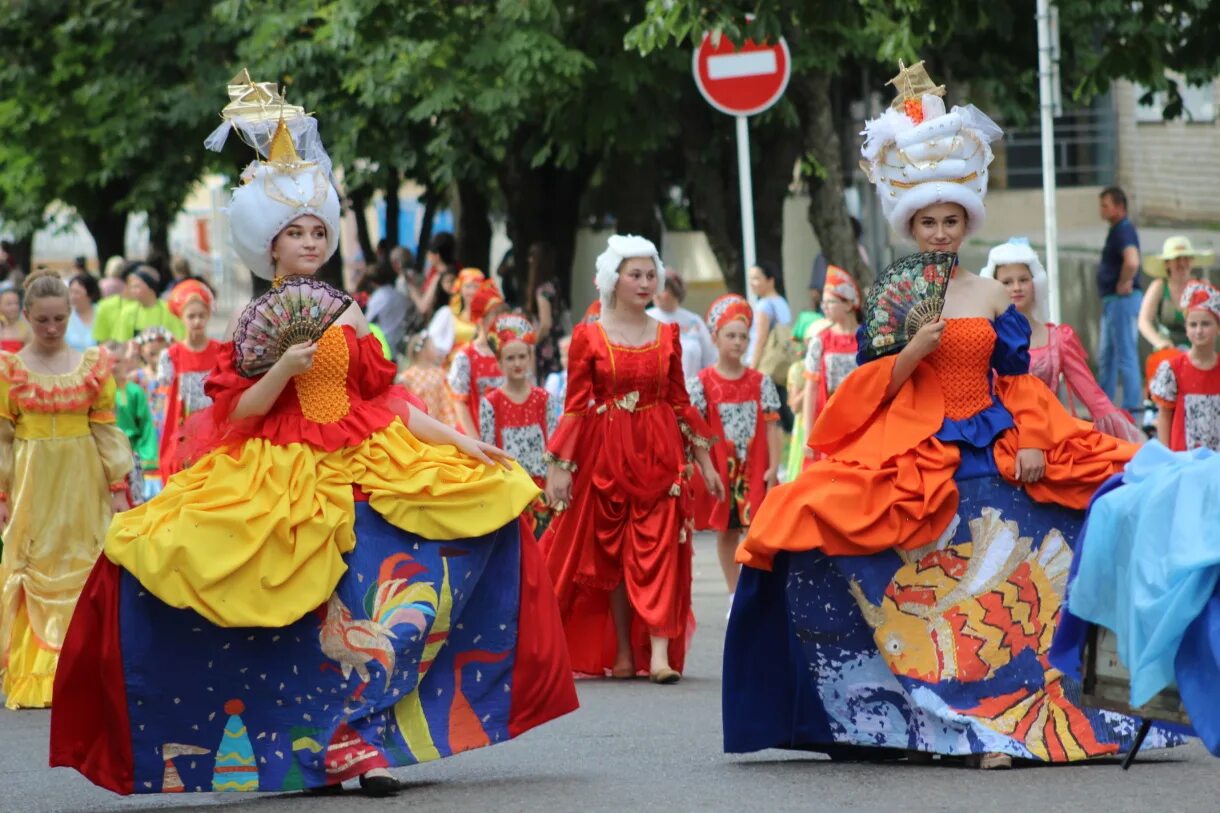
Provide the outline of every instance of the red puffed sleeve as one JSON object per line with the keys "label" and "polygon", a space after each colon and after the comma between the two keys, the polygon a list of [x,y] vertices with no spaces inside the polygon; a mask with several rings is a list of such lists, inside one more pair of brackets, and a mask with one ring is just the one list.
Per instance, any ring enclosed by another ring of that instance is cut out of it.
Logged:
{"label": "red puffed sleeve", "polygon": [[355,366],[355,382],[360,395],[368,401],[383,394],[393,384],[397,371],[394,363],[385,358],[381,345],[375,335],[371,333],[355,340],[356,350],[356,358],[351,361]]}
{"label": "red puffed sleeve", "polygon": [[673,409],[683,435],[689,445],[706,450],[710,449],[715,439],[713,431],[696,408],[692,405],[687,391],[682,363],[682,350],[680,342],[680,326],[675,323],[664,326],[663,338],[669,346],[666,355],[667,368],[666,373],[667,399]]}
{"label": "red puffed sleeve", "polygon": [[211,418],[218,425],[228,420],[244,392],[254,385],[258,379],[245,377],[238,372],[234,365],[235,352],[233,342],[223,342],[217,354],[216,366],[204,380],[204,393],[212,399]]}
{"label": "red puffed sleeve", "polygon": [[568,379],[565,400],[565,408],[548,443],[546,461],[574,472],[577,441],[593,398],[593,379],[596,360],[591,341],[591,332],[597,327],[584,324],[575,326],[569,348]]}

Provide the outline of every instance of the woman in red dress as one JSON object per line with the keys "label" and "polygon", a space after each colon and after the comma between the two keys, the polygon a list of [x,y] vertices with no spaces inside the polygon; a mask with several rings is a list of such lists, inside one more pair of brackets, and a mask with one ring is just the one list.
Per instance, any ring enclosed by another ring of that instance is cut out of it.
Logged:
{"label": "woman in red dress", "polygon": [[164,481],[190,461],[179,460],[182,427],[187,418],[211,405],[211,399],[204,391],[204,379],[216,366],[222,343],[208,337],[207,328],[215,300],[210,289],[198,280],[188,279],[175,286],[168,299],[168,306],[173,315],[182,320],[186,327],[188,337],[183,341],[176,341],[161,355],[158,366],[158,380],[169,389],[160,447],[160,471]]}
{"label": "woman in red dress", "polygon": [[680,680],[688,637],[693,630],[690,599],[692,550],[684,529],[687,518],[682,497],[682,476],[691,454],[714,498],[724,499],[724,488],[709,458],[710,430],[690,403],[683,380],[682,356],[677,325],[661,325],[645,313],[665,271],[653,243],[640,237],[615,235],[598,259],[596,280],[602,303],[600,321],[576,326],[570,349],[566,409],[549,444],[547,497],[558,513],[543,540],[563,619],[575,672],[629,678],[646,668],[653,682],[669,684]]}

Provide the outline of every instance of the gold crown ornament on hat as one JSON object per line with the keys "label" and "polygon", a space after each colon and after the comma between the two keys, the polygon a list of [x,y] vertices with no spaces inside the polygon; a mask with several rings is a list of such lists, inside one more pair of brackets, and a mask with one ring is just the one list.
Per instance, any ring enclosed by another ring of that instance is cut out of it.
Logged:
{"label": "gold crown ornament on hat", "polygon": [[924,96],[929,95],[943,98],[946,92],[945,85],[936,85],[929,76],[922,60],[909,67],[899,60],[899,73],[885,84],[893,87],[898,92],[891,105],[892,109],[905,111],[917,124],[923,121],[922,101]]}
{"label": "gold crown ornament on hat", "polygon": [[242,70],[226,84],[229,100],[221,112],[222,124],[205,140],[205,146],[220,152],[230,132],[236,130],[244,142],[253,147],[259,156],[241,172],[241,184],[233,192],[228,211],[233,246],[240,259],[257,276],[270,280],[276,277],[275,262],[270,250],[273,240],[286,225],[307,214],[319,218],[327,229],[327,260],[338,248],[341,212],[338,190],[331,173],[331,161],[322,144],[316,118],[299,105],[290,105],[276,83],[254,81],[247,70]]}
{"label": "gold crown ornament on hat", "polygon": [[[222,124],[205,139],[205,147],[217,151],[221,150],[231,130],[236,129],[242,140],[252,147],[266,163],[273,164],[282,171],[292,172],[321,165],[325,175],[330,176],[331,164],[318,136],[316,119],[299,105],[289,104],[279,86],[273,82],[259,82],[252,79],[248,70],[244,68],[226,83],[229,101],[221,111]],[[247,181],[252,169],[248,167],[242,178]]]}

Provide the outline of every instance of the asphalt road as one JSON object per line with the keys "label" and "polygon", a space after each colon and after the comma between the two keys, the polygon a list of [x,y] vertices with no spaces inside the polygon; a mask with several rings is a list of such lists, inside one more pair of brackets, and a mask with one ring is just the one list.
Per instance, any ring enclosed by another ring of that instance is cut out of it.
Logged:
{"label": "asphalt road", "polygon": [[674,813],[732,810],[761,811],[1091,811],[1148,813],[1220,810],[1220,764],[1197,743],[1175,750],[1145,752],[1130,772],[1123,772],[1115,760],[1080,766],[1030,768],[986,773],[958,767],[831,763],[822,756],[771,751],[743,757],[721,754],[719,673],[726,601],[710,538],[697,541],[695,604],[700,623],[685,679],[675,687],[659,687],[643,682],[580,682],[581,710],[512,742],[397,772],[410,787],[396,799],[372,800],[352,791],[336,798],[298,795],[236,796],[209,794],[122,798],[94,787],[71,770],[46,768],[49,712],[0,712],[0,812],[5,813],[195,809],[267,813],[397,810],[426,811],[656,811]]}

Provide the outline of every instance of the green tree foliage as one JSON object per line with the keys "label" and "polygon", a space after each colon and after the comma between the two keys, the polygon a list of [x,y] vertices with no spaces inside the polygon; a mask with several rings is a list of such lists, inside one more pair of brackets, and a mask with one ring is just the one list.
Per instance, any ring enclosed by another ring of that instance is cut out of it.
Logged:
{"label": "green tree foliage", "polygon": [[228,76],[233,32],[209,21],[212,3],[205,0],[133,3],[116,0],[15,0],[0,5],[0,88],[0,211],[8,227],[25,234],[41,225],[48,204],[57,199],[73,207],[89,227],[101,258],[121,253],[127,214],[146,211],[156,234],[180,208],[183,199],[204,168],[205,152],[199,147],[201,123],[216,120],[216,90]]}

